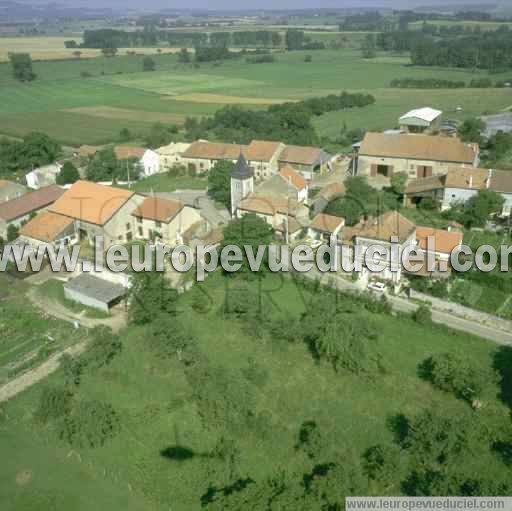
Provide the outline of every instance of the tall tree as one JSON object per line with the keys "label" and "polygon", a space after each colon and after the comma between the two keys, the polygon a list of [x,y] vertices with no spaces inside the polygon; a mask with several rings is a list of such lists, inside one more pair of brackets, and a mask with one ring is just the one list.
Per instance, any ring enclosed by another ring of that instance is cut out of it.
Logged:
{"label": "tall tree", "polygon": [[208,195],[214,200],[221,203],[226,206],[229,210],[231,206],[231,179],[230,175],[234,165],[231,161],[225,160],[219,160],[210,171],[208,175]]}
{"label": "tall tree", "polygon": [[20,81],[24,82],[29,81],[33,81],[36,77],[32,67],[32,59],[29,53],[9,53],[9,60],[11,65],[12,71],[14,78]]}
{"label": "tall tree", "polygon": [[67,161],[64,164],[61,170],[56,179],[57,184],[62,185],[75,183],[80,177],[79,173],[75,166],[71,162]]}

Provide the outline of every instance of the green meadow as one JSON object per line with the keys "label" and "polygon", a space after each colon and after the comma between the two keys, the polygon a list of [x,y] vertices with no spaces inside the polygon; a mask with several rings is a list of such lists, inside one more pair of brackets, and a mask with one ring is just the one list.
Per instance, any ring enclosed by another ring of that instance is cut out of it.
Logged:
{"label": "green meadow", "polygon": [[[227,432],[203,420],[183,363],[175,356],[163,356],[152,346],[147,327],[129,327],[120,333],[123,349],[109,364],[83,375],[80,385],[74,389],[75,399],[98,400],[111,404],[120,419],[121,428],[118,434],[101,447],[91,448],[72,447],[59,437],[52,423],[43,426],[34,416],[45,383],[36,386],[0,407],[0,450],[4,455],[0,470],[0,492],[4,511],[36,509],[117,510],[161,510],[186,511],[200,509],[199,499],[213,479],[228,470],[223,461],[210,454]],[[192,308],[194,291],[187,293],[180,298],[178,319],[197,340],[200,353],[211,365],[228,374],[252,374],[249,385],[254,398],[254,426],[226,426],[238,454],[238,473],[261,480],[282,468],[291,472],[302,464],[295,448],[301,422],[314,419],[332,442],[333,448],[349,463],[357,463],[365,449],[380,442],[391,442],[393,434],[389,426],[391,418],[401,414],[409,417],[431,407],[453,416],[469,412],[469,405],[451,394],[436,390],[418,376],[418,364],[434,353],[461,352],[483,370],[490,367],[500,348],[483,340],[435,326],[420,326],[408,318],[361,312],[379,333],[379,344],[385,369],[376,380],[347,372],[335,372],[329,364],[316,362],[304,344],[268,338],[256,339],[242,321],[224,317],[219,311],[232,281],[215,273],[201,288],[209,303],[200,313]],[[297,287],[291,280],[268,277],[262,283],[262,299],[270,304],[272,316],[295,317],[307,310],[316,294]],[[485,396],[485,409],[477,414],[482,422],[508,421],[509,410],[497,397],[500,388],[492,386]],[[507,467],[489,451],[482,460],[469,453],[463,458],[467,468],[479,473],[484,465],[487,477],[502,476]],[[164,457],[165,450],[176,444],[195,454],[179,459]],[[63,385],[64,375],[60,371],[49,378],[48,385]]]}
{"label": "green meadow", "polygon": [[[176,55],[154,55],[157,67],[155,72],[142,72],[142,55],[38,62],[33,63],[38,79],[30,84],[16,83],[11,76],[9,64],[0,64],[0,133],[19,137],[35,129],[44,131],[69,145],[103,143],[116,139],[120,130],[125,127],[138,135],[144,134],[152,123],[158,121],[161,114],[169,114],[169,123],[181,125],[186,116],[201,116],[210,115],[225,104],[240,104],[247,108],[265,108],[265,99],[270,103],[320,96],[345,90],[363,90],[374,94],[377,100],[375,105],[360,110],[331,112],[315,119],[315,125],[320,135],[335,137],[344,123],[349,128],[379,129],[394,127],[399,115],[410,108],[427,105],[445,110],[446,116],[457,118],[502,110],[512,106],[512,91],[504,89],[428,90],[405,90],[388,88],[394,78],[434,78],[469,81],[474,78],[488,77],[487,73],[462,70],[410,67],[406,55],[379,54],[375,60],[361,59],[360,51],[351,47],[338,50],[276,53],[276,63],[250,64],[242,57],[218,63],[180,64]],[[495,81],[510,76],[497,74],[490,77]],[[304,62],[307,54],[312,55],[312,62]],[[109,115],[105,115],[105,109],[110,109]],[[458,106],[464,110],[455,112]]]}

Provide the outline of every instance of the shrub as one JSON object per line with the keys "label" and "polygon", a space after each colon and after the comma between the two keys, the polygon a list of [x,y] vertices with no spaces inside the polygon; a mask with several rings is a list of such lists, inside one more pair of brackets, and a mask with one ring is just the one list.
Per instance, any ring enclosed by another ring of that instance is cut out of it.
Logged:
{"label": "shrub", "polygon": [[415,322],[422,325],[426,325],[431,324],[432,320],[432,315],[431,308],[426,305],[420,305],[417,310],[412,313],[412,317]]}
{"label": "shrub", "polygon": [[304,57],[304,61],[307,63],[313,62],[312,61],[313,59],[311,55],[307,55]]}
{"label": "shrub", "polygon": [[110,404],[105,403],[95,400],[89,401],[80,401],[70,414],[66,415],[61,425],[60,437],[68,442],[72,445],[80,448],[87,447],[93,448],[103,446],[106,442],[117,434],[120,429],[120,424],[118,416]]}
{"label": "shrub", "polygon": [[458,397],[471,402],[480,396],[485,385],[488,381],[493,379],[471,366],[467,358],[459,354],[447,353],[432,355],[422,363],[420,367],[420,373],[423,377],[431,382],[434,386],[443,391],[452,392]]}
{"label": "shrub", "polygon": [[58,419],[64,416],[69,412],[71,405],[72,393],[63,388],[47,386],[42,391],[37,410],[35,414],[36,418],[43,423],[47,423],[48,421]]}

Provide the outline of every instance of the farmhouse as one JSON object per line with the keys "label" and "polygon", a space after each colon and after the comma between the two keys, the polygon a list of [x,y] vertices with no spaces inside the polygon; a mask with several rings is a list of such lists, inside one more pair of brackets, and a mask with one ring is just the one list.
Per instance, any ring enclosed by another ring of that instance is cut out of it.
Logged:
{"label": "farmhouse", "polygon": [[330,164],[332,156],[321,149],[315,147],[301,146],[287,145],[281,153],[279,157],[279,166],[282,167],[291,166],[309,177],[316,169],[321,168],[324,163]]}
{"label": "farmhouse", "polygon": [[67,246],[75,244],[78,240],[73,219],[47,211],[43,211],[22,227],[19,232],[21,240],[35,249],[43,246],[51,247],[55,249],[59,246]]}
{"label": "farmhouse", "polygon": [[134,220],[131,214],[135,208],[144,202],[144,197],[127,190],[105,186],[86,181],[78,181],[48,209],[53,213],[67,217],[75,221],[75,226],[80,240],[87,240],[92,246],[97,236],[103,236],[105,250],[115,243],[131,241],[134,237]]}
{"label": "farmhouse", "polygon": [[200,173],[208,172],[218,161],[225,160],[236,162],[240,155],[246,151],[247,146],[233,144],[215,143],[200,140],[193,143],[183,152],[182,157],[183,162],[189,170],[194,170]]}
{"label": "farmhouse", "polygon": [[133,211],[132,215],[135,219],[136,223],[136,227],[135,234],[136,238],[160,242],[172,246],[184,244],[184,234],[193,226],[203,222],[203,220],[199,211],[178,201],[152,197],[148,197]]}
{"label": "farmhouse", "polygon": [[481,190],[488,189],[501,194],[505,201],[502,212],[502,216],[509,216],[512,208],[512,172],[489,169],[452,167],[443,175],[410,181],[405,191],[405,203],[409,206],[414,206],[427,196],[440,204],[442,210],[449,209],[453,204],[465,202]]}
{"label": "farmhouse", "polygon": [[440,131],[442,120],[442,111],[428,107],[423,108],[414,109],[401,116],[399,120],[399,125],[400,129],[408,133],[413,133],[434,134]]}
{"label": "farmhouse", "polygon": [[0,180],[0,204],[19,197],[26,193],[26,187],[20,184],[10,181],[4,180]]}
{"label": "farmhouse", "polygon": [[354,156],[357,161],[356,166],[356,171],[358,175],[366,176],[370,178],[381,178],[386,182],[397,172],[405,173],[410,178],[422,178],[444,174],[448,165],[456,165],[464,167],[474,167],[478,165],[479,159],[479,149],[477,144],[466,144],[455,138],[425,135],[412,135],[373,133],[366,133],[358,151]]}
{"label": "farmhouse", "polygon": [[6,239],[9,225],[13,225],[19,227],[30,219],[31,216],[41,211],[45,210],[64,194],[64,190],[56,185],[52,185],[26,194],[19,197],[0,204],[0,237]]}
{"label": "farmhouse", "polygon": [[53,185],[51,184],[56,184],[56,180],[62,169],[62,165],[58,162],[34,169],[25,176],[26,181],[29,188],[34,189],[39,189],[43,187]]}
{"label": "farmhouse", "polygon": [[172,168],[183,164],[183,160],[182,157],[185,152],[190,147],[190,143],[170,143],[169,145],[158,148],[156,151],[159,156],[160,162],[160,172],[164,172],[169,170]]}

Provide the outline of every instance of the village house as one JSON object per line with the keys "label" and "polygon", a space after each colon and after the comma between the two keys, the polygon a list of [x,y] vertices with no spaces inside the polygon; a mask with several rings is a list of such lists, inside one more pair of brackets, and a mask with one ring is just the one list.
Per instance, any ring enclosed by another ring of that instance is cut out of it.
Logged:
{"label": "village house", "polygon": [[265,180],[278,173],[279,167],[279,158],[285,147],[283,143],[255,140],[253,140],[243,153],[248,163],[254,170],[254,175],[257,180]]}
{"label": "village house", "polygon": [[140,161],[143,177],[148,177],[160,173],[160,155],[155,151],[151,149],[147,149],[144,153]]}
{"label": "village house", "polygon": [[132,215],[135,219],[135,237],[138,239],[149,240],[171,246],[183,245],[185,233],[194,226],[205,222],[198,210],[186,205],[179,201],[152,197],[148,197],[133,211]]}
{"label": "village house", "polygon": [[73,219],[47,211],[43,211],[20,228],[19,234],[22,241],[34,249],[41,247],[46,247],[56,249],[60,246],[68,246],[76,244],[78,238],[75,227],[75,223]]}
{"label": "village house", "polygon": [[189,148],[191,144],[187,143],[171,143],[166,146],[160,147],[156,151],[159,156],[160,162],[159,161],[160,172],[165,172],[173,168],[178,166],[183,165],[183,161],[182,157],[185,152]]}
{"label": "village house", "polygon": [[509,216],[512,208],[512,173],[508,171],[489,169],[452,167],[443,175],[410,181],[406,188],[404,198],[406,206],[414,206],[420,203],[424,198],[428,197],[440,204],[441,210],[445,210],[458,203],[463,203],[476,194],[481,190],[488,189],[500,194],[505,201],[502,212],[502,216]]}
{"label": "village house", "polygon": [[267,194],[276,195],[289,198],[301,203],[306,203],[308,200],[308,184],[305,178],[298,172],[289,166],[284,166],[277,174],[262,182],[257,186],[256,191],[260,193]]}
{"label": "village house", "polygon": [[297,238],[303,229],[303,226],[297,217],[300,215],[300,205],[295,201],[284,198],[268,195],[253,193],[241,201],[235,214],[239,218],[248,213],[253,213],[267,222],[273,229],[278,237],[289,241]]}
{"label": "village house", "polygon": [[133,211],[145,201],[144,197],[131,191],[86,181],[77,181],[48,209],[53,213],[72,219],[75,223],[75,228],[80,241],[85,240],[92,246],[97,236],[103,236],[105,250],[109,248],[112,244],[129,242],[135,238]]}
{"label": "village house", "polygon": [[442,124],[442,111],[428,107],[423,108],[414,109],[401,116],[399,120],[399,126],[401,130],[407,133],[412,133],[435,134],[439,132]]}
{"label": "village house", "polygon": [[287,145],[280,154],[279,159],[279,166],[282,167],[290,166],[301,172],[306,178],[311,179],[313,174],[317,169],[321,169],[324,164],[329,166],[332,159],[332,156],[319,148],[306,146],[301,146]]}
{"label": "village house", "polygon": [[47,165],[34,169],[25,176],[26,181],[29,188],[36,190],[46,186],[49,186],[56,183],[57,176],[59,175],[62,169],[63,165],[59,162],[55,162],[55,163]]}
{"label": "village house", "polygon": [[479,162],[479,149],[477,144],[466,144],[455,138],[438,136],[373,133],[369,132],[365,136],[358,150],[355,148],[356,174],[362,176],[367,176],[372,184],[373,180],[388,185],[390,177],[399,172],[404,173],[411,179],[424,178],[445,173],[448,166],[475,167]]}
{"label": "village house", "polygon": [[242,145],[211,142],[199,140],[193,143],[182,154],[182,161],[188,170],[193,170],[201,174],[207,172],[219,161],[226,160],[235,163],[241,154],[246,152],[247,146]]}
{"label": "village house", "polygon": [[254,177],[258,180],[265,180],[277,174],[281,168],[291,167],[300,172],[306,177],[310,179],[313,172],[323,164],[330,165],[331,156],[318,148],[303,146],[287,146],[280,142],[254,140],[248,145],[218,143],[200,140],[193,143],[181,153],[180,161],[190,169],[194,169],[200,173],[209,171],[219,160],[226,160],[236,162],[241,152],[254,171]]}
{"label": "village house", "polygon": [[318,213],[313,220],[308,229],[309,238],[321,240],[328,244],[332,240],[336,240],[341,230],[345,225],[345,219],[340,217],[335,216],[322,213]]}
{"label": "village house", "polygon": [[64,194],[64,190],[55,184],[23,195],[19,197],[0,204],[0,237],[6,240],[7,236],[8,227],[12,225],[18,228],[30,219],[34,215],[41,211],[45,210],[50,206]]}
{"label": "village house", "polygon": [[26,193],[26,187],[20,184],[11,181],[5,180],[0,179],[0,204],[16,198],[20,197]]}
{"label": "village house", "polygon": [[[392,248],[400,254],[406,249],[414,250],[407,262],[416,270],[411,274],[422,277],[445,278],[451,273],[451,267],[449,263],[451,252],[461,246],[463,236],[462,232],[436,229],[416,225],[397,211],[389,211],[377,217],[362,220],[353,227],[342,227],[337,234],[338,244],[343,247],[342,262],[347,269],[353,261],[358,261],[362,268],[360,276],[364,281],[377,279],[399,284],[402,279],[408,272],[400,259],[391,258]],[[370,269],[365,263],[366,252],[370,246],[379,246],[387,254],[383,256],[375,256],[374,261],[381,263],[383,269],[377,272]],[[427,255],[431,257],[434,269],[429,271]]]}
{"label": "village house", "polygon": [[[423,258],[423,268],[416,272],[415,275],[433,278],[440,278],[447,277],[451,274],[450,257],[453,250],[461,247],[463,239],[463,232],[435,229],[430,227],[416,226],[416,243],[418,251],[418,255]],[[429,273],[426,262],[428,254],[431,254],[435,263],[435,269]],[[430,251],[430,242],[434,248]]]}

